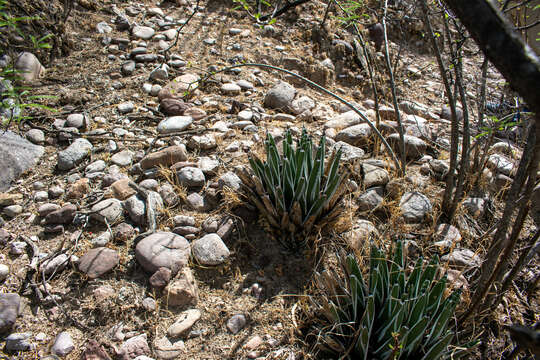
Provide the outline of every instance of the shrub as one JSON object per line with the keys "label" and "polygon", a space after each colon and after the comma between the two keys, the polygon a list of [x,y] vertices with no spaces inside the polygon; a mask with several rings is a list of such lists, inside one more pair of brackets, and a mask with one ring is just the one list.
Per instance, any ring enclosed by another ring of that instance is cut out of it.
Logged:
{"label": "shrub", "polygon": [[249,161],[254,175],[244,171],[239,174],[246,186],[249,198],[264,215],[284,246],[290,250],[297,250],[306,245],[306,239],[316,227],[321,228],[333,223],[339,216],[341,207],[339,201],[344,191],[344,181],[345,175],[339,173],[339,163],[341,156],[341,149],[335,150],[325,164],[326,142],[324,135],[320,140],[318,148],[314,152],[313,141],[304,128],[295,148],[290,130],[286,131],[282,144],[283,150],[281,155],[272,135],[268,134],[265,142],[266,148],[266,161],[262,161],[255,155],[251,156]]}
{"label": "shrub", "polygon": [[313,299],[316,311],[321,315],[315,322],[315,330],[311,333],[316,336],[318,349],[324,353],[328,353],[340,358],[357,359],[433,359],[458,358],[465,353],[472,343],[455,351],[450,350],[449,345],[454,337],[453,331],[447,328],[460,298],[460,289],[445,297],[447,278],[436,280],[438,268],[438,257],[425,266],[421,257],[416,263],[412,272],[408,276],[404,269],[403,245],[399,241],[394,256],[386,258],[381,250],[372,245],[369,269],[369,282],[365,282],[355,255],[341,255],[340,260],[343,267],[344,277],[327,271],[316,273],[316,287],[321,295]]}

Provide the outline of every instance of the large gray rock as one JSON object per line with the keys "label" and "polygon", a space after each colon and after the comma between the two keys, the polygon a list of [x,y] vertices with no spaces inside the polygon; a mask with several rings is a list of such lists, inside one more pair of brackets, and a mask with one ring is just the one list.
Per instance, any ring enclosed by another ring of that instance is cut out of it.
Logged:
{"label": "large gray rock", "polygon": [[[427,145],[423,140],[414,136],[408,135],[404,135],[405,148],[406,158],[416,160],[422,157],[426,151]],[[388,136],[386,140],[392,148],[399,158],[400,146],[400,138],[399,134],[395,133]]]}
{"label": "large gray rock", "polygon": [[20,299],[19,295],[14,293],[5,293],[0,295],[0,333],[4,332],[10,329],[14,324],[19,313]]}
{"label": "large gray rock", "polygon": [[189,187],[197,187],[204,186],[205,181],[205,177],[202,171],[198,168],[188,166],[180,169],[177,173],[178,182],[182,185]]}
{"label": "large gray rock", "polygon": [[74,345],[73,340],[71,336],[67,331],[62,331],[64,332],[59,333],[56,338],[54,343],[51,349],[51,352],[59,356],[63,357],[67,355],[74,350]]}
{"label": "large gray rock", "polygon": [[58,153],[58,168],[61,170],[69,170],[73,168],[88,156],[89,152],[93,149],[93,145],[87,140],[83,138],[78,138],[66,149]]}
{"label": "large gray rock", "polygon": [[[145,216],[146,210],[146,202],[137,195],[133,195],[125,201],[124,206],[129,216],[136,224],[141,225],[145,224],[146,220]],[[150,203],[152,208],[156,211],[163,208],[163,201],[160,195],[153,191],[149,191],[148,194]]]}
{"label": "large gray rock", "polygon": [[341,148],[342,152],[341,160],[345,162],[352,162],[358,159],[360,159],[364,157],[365,153],[362,149],[351,145],[341,141],[335,143],[332,147],[331,151],[337,150]]}
{"label": "large gray rock", "polygon": [[400,202],[400,208],[405,222],[410,223],[418,223],[422,221],[428,213],[432,211],[432,206],[428,198],[424,195],[418,192],[408,192],[402,195]]}
{"label": "large gray rock", "polygon": [[174,275],[183,267],[187,265],[191,252],[189,243],[184,237],[168,232],[157,232],[142,239],[137,245],[135,251],[136,258],[140,265],[147,271],[151,273],[156,272],[160,267],[169,268]]}
{"label": "large gray rock", "polygon": [[0,131],[0,152],[3,156],[0,156],[0,167],[3,171],[0,171],[0,192],[8,189],[12,182],[18,178],[22,173],[32,168],[40,159],[44,152],[44,148],[41,146],[32,144],[31,142],[10,131]]}
{"label": "large gray rock", "polygon": [[105,223],[105,219],[110,224],[114,223],[121,218],[123,213],[123,209],[122,202],[117,199],[112,198],[103,200],[91,207],[92,214],[91,217],[96,220]]}
{"label": "large gray rock", "polygon": [[289,108],[293,100],[296,93],[296,89],[291,85],[285,82],[280,82],[269,90],[265,97],[264,104],[268,108],[285,110]]}

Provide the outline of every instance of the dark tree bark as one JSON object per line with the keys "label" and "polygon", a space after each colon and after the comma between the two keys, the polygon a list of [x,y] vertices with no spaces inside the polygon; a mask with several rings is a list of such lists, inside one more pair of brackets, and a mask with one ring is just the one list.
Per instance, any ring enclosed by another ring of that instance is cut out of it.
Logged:
{"label": "dark tree bark", "polygon": [[[485,0],[445,0],[446,5],[452,10],[466,27],[470,34],[486,55],[489,60],[501,73],[510,84],[524,99],[533,111],[540,115],[540,93],[539,89],[540,79],[540,61],[538,57],[529,46],[525,44],[520,34],[513,30],[512,26],[490,2]],[[540,121],[538,115],[535,121]]]}

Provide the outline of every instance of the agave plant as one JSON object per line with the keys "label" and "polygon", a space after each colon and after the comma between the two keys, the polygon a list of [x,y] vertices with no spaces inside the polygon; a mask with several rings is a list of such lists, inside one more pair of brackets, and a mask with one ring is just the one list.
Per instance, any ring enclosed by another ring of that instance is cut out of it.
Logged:
{"label": "agave plant", "polygon": [[341,207],[339,201],[345,190],[344,181],[345,175],[339,173],[339,163],[342,153],[341,148],[333,152],[329,159],[325,162],[326,142],[324,135],[320,140],[318,148],[314,151],[313,141],[304,128],[302,134],[295,147],[290,130],[286,131],[282,145],[283,150],[281,155],[272,135],[268,134],[265,142],[267,159],[263,162],[255,155],[251,156],[249,160],[253,174],[246,170],[240,171],[239,175],[246,186],[249,198],[265,216],[284,246],[291,250],[296,250],[305,245],[305,239],[316,226],[321,227],[332,223],[339,217]]}
{"label": "agave plant", "polygon": [[434,257],[426,266],[421,258],[416,263],[411,273],[407,275],[404,269],[404,259],[402,245],[399,241],[393,257],[386,258],[381,250],[373,246],[371,250],[369,280],[366,284],[355,255],[340,256],[343,268],[344,277],[327,271],[316,273],[316,285],[323,295],[312,301],[321,314],[313,333],[317,338],[317,347],[325,353],[330,353],[341,359],[404,359],[427,360],[452,358],[456,359],[464,355],[474,344],[474,342],[453,350],[448,346],[454,338],[454,332],[447,327],[460,299],[461,290],[457,290],[445,298],[447,278],[436,279],[438,268],[438,258]]}

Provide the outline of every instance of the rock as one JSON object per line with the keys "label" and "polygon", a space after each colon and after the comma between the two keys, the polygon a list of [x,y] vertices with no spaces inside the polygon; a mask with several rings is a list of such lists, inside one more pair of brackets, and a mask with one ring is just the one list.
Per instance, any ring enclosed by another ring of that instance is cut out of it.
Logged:
{"label": "rock", "polygon": [[12,238],[12,234],[2,228],[0,228],[0,246],[5,246]]}
{"label": "rock", "polygon": [[247,322],[246,317],[242,314],[237,314],[233,316],[227,321],[226,327],[232,334],[236,334],[242,330],[245,326]]}
{"label": "rock", "polygon": [[187,203],[193,210],[202,212],[206,211],[209,207],[209,205],[205,199],[204,197],[197,193],[192,193],[187,196],[186,201]]}
{"label": "rock", "polygon": [[84,255],[80,258],[79,266],[79,270],[87,275],[91,279],[95,279],[106,273],[114,268],[119,262],[119,257],[118,253],[114,250],[107,248],[103,247],[99,247],[90,250]]}
{"label": "rock", "polygon": [[42,263],[40,267],[40,271],[46,276],[48,276],[54,273],[60,273],[67,265],[69,261],[69,256],[65,254],[61,254],[53,258]]}
{"label": "rock", "polygon": [[296,90],[293,86],[285,82],[280,82],[270,89],[266,95],[264,101],[264,106],[272,109],[276,109],[287,110],[291,104],[295,96]]}
{"label": "rock", "polygon": [[32,336],[32,332],[27,332],[25,333],[13,333],[9,335],[9,336],[5,338],[6,342],[5,349],[10,352],[29,351],[35,350],[35,344],[29,342],[29,340]]}
{"label": "rock", "polygon": [[121,360],[130,360],[134,359],[138,356],[143,355],[147,355],[151,353],[147,340],[147,334],[142,334],[137,336],[132,337],[126,341],[121,345],[117,354]]}
{"label": "rock", "polygon": [[162,199],[165,205],[165,206],[170,207],[174,206],[179,202],[179,198],[171,184],[167,183],[165,183],[158,188],[158,192]]}
{"label": "rock", "polygon": [[401,197],[400,204],[400,208],[404,219],[406,223],[418,223],[423,221],[426,215],[432,211],[432,206],[428,198],[424,195],[418,192],[407,192]]}
{"label": "rock", "polygon": [[452,225],[443,223],[438,225],[435,229],[435,231],[433,235],[434,245],[440,248],[445,249],[453,248],[457,244],[461,241],[461,235],[458,229]]}
{"label": "rock", "polygon": [[124,76],[128,76],[132,75],[136,68],[136,62],[131,60],[126,62],[122,65],[121,72]]}
{"label": "rock", "polygon": [[182,215],[178,215],[173,218],[173,222],[175,226],[192,226],[192,227],[196,225],[195,218],[191,216]]}
{"label": "rock", "polygon": [[105,219],[109,224],[113,224],[122,218],[123,213],[123,209],[122,202],[117,199],[109,199],[103,200],[96,204],[92,206],[91,210],[92,212],[91,218],[103,223],[105,223]]}
{"label": "rock", "polygon": [[48,191],[48,196],[53,199],[60,198],[65,192],[64,188],[60,186],[52,186]]}
{"label": "rock", "polygon": [[[446,120],[450,121],[452,120],[450,107],[447,105],[443,105],[441,109],[440,118]],[[456,108],[456,116],[458,121],[461,121],[463,118],[463,112],[461,108],[457,107]]]}
{"label": "rock", "polygon": [[153,37],[155,33],[154,29],[150,27],[144,26],[134,26],[132,30],[132,34],[137,38],[145,40],[147,40]]}
{"label": "rock", "polygon": [[0,296],[0,333],[3,333],[11,329],[14,324],[19,313],[20,303],[20,296],[15,293],[2,293]]}
{"label": "rock", "polygon": [[159,100],[161,101],[166,98],[184,98],[188,91],[192,92],[196,90],[198,86],[199,76],[195,74],[191,74],[187,73],[180,76],[176,78],[172,81],[162,88],[158,95]]}
{"label": "rock", "polygon": [[74,350],[74,344],[71,336],[68,332],[64,331],[60,333],[59,332],[51,349],[52,353],[62,357],[66,356]]}
{"label": "rock", "polygon": [[175,322],[168,328],[167,333],[170,336],[175,338],[180,336],[186,334],[196,322],[200,319],[201,315],[201,311],[197,309],[190,309],[181,313]]}
{"label": "rock", "polygon": [[116,198],[120,200],[124,200],[137,193],[137,191],[130,186],[129,187],[129,182],[132,181],[128,178],[124,178],[114,182],[111,186],[111,188]]}
{"label": "rock", "polygon": [[168,337],[164,336],[164,337],[154,340],[154,352],[158,359],[167,360],[174,359],[178,359],[182,353],[186,352],[185,343],[181,340],[171,341]]}
{"label": "rock", "polygon": [[9,244],[9,254],[12,255],[16,256],[21,255],[26,251],[26,247],[29,245],[25,242],[19,241],[14,241]]}
{"label": "rock", "polygon": [[177,172],[177,177],[179,184],[183,185],[187,187],[200,187],[204,186],[205,182],[205,177],[203,173],[200,169],[193,167],[184,167]]}
{"label": "rock", "polygon": [[[405,148],[406,158],[416,160],[423,156],[427,148],[427,144],[422,140],[414,136],[404,135]],[[399,134],[395,133],[388,136],[386,140],[392,148],[399,158],[400,146],[400,138]]]}
{"label": "rock", "polygon": [[478,255],[477,255],[472,251],[468,249],[455,249],[449,254],[442,256],[441,259],[444,262],[448,262],[452,266],[459,268],[464,268],[479,267],[482,262]]}
{"label": "rock", "polygon": [[174,274],[187,265],[191,253],[190,246],[187,240],[181,236],[168,232],[157,232],[142,239],[137,245],[135,251],[136,258],[140,265],[147,271],[154,274],[159,268],[163,267],[169,269]]}
{"label": "rock", "polygon": [[342,129],[348,128],[362,123],[363,121],[360,116],[355,112],[351,110],[341,114],[326,122],[324,125],[325,128]]}
{"label": "rock", "polygon": [[93,246],[96,247],[103,247],[108,244],[111,239],[111,235],[109,231],[104,231],[106,232],[103,232],[98,236],[90,240]]}
{"label": "rock", "polygon": [[149,278],[149,281],[152,287],[158,289],[162,289],[169,284],[171,277],[171,271],[169,268],[161,267]]}
{"label": "rock", "polygon": [[111,359],[100,344],[96,341],[92,339],[90,339],[87,344],[85,349],[81,354],[81,360],[111,360]]}
{"label": "rock", "polygon": [[115,227],[114,232],[114,237],[115,241],[120,242],[125,242],[132,238],[133,237],[135,233],[135,229],[129,224],[125,223],[120,223]]}
{"label": "rock", "polygon": [[369,189],[364,193],[358,197],[357,201],[358,205],[358,211],[372,211],[378,208],[382,204],[383,200],[383,187],[376,187]]}
{"label": "rock", "polygon": [[126,166],[131,165],[133,158],[134,153],[129,150],[124,150],[115,154],[110,158],[111,162],[119,166]]}
{"label": "rock", "polygon": [[161,134],[165,134],[182,131],[189,127],[193,123],[193,118],[189,116],[173,116],[165,119],[160,122],[157,127],[157,131]]}
{"label": "rock", "polygon": [[215,175],[217,170],[219,166],[219,162],[218,160],[207,157],[200,157],[199,160],[198,164],[198,168],[206,175],[210,176]]}
{"label": "rock", "polygon": [[194,257],[197,262],[203,265],[217,265],[221,264],[227,260],[230,254],[229,250],[220,237],[216,234],[208,234],[192,243],[192,252]]}
{"label": "rock", "polygon": [[360,147],[368,145],[370,141],[372,134],[372,130],[368,124],[364,123],[346,128],[338,133],[335,138],[336,141],[342,141],[349,144],[353,146]]}
{"label": "rock", "polygon": [[292,101],[291,105],[291,109],[294,114],[297,115],[304,113],[306,111],[311,111],[314,107],[315,109],[315,104],[314,100],[307,96],[302,96]]}
{"label": "rock", "polygon": [[226,95],[237,95],[241,93],[241,87],[234,83],[226,83],[221,86],[221,92]]}
{"label": "rock", "polygon": [[499,154],[493,154],[488,157],[487,166],[497,172],[503,174],[510,177],[513,172],[514,168],[514,164],[504,156]]}
{"label": "rock", "polygon": [[236,191],[240,191],[242,183],[241,179],[234,173],[230,171],[229,171],[219,177],[218,182],[218,188],[222,190],[226,187],[231,190]]}
{"label": "rock", "polygon": [[147,297],[142,300],[142,305],[144,309],[151,312],[155,311],[157,307],[157,303],[156,302],[153,298],[149,297]]}
{"label": "rock", "polygon": [[45,140],[45,136],[43,131],[38,129],[30,129],[25,133],[25,137],[31,142],[39,145],[43,144]]}
{"label": "rock", "polygon": [[45,216],[44,221],[45,224],[70,224],[73,220],[77,211],[77,207],[73,204],[68,203],[61,208],[57,210],[50,212]]}
{"label": "rock", "polygon": [[69,114],[67,118],[64,127],[73,127],[79,129],[83,128],[87,128],[89,120],[82,114],[75,113],[77,114]]}
{"label": "rock", "polygon": [[227,221],[220,226],[216,233],[221,239],[226,240],[230,237],[234,230],[234,223],[233,219],[229,218]]}
{"label": "rock", "polygon": [[475,218],[478,218],[484,215],[485,211],[486,204],[486,200],[482,198],[468,198],[463,201],[462,205],[469,213],[469,214]]}
{"label": "rock", "polygon": [[206,134],[200,136],[196,135],[191,137],[188,143],[188,148],[193,149],[204,150],[208,150],[213,149],[217,147],[217,143],[214,135],[212,134]]}
{"label": "rock", "polygon": [[4,208],[2,213],[6,215],[7,217],[12,218],[13,218],[22,213],[23,209],[24,208],[20,205],[11,205]]}
{"label": "rock", "polygon": [[[164,80],[168,80],[168,76],[169,76],[168,72],[168,68],[169,68],[167,64],[163,64],[152,71],[149,76],[150,79],[155,81]],[[161,88],[157,91],[153,93],[157,96],[158,94],[161,89]]]}
{"label": "rock", "polygon": [[126,114],[132,112],[134,109],[134,104],[131,102],[126,102],[119,104],[117,107],[118,112],[121,114]]}
{"label": "rock", "polygon": [[93,148],[92,144],[87,140],[83,138],[78,138],[66,149],[58,153],[58,161],[57,165],[60,170],[69,170],[73,168],[85,159]]}
{"label": "rock", "polygon": [[183,100],[174,98],[163,98],[160,103],[160,111],[166,115],[171,116],[180,116],[184,115],[185,111],[186,111],[192,107],[192,104],[183,102]]}
{"label": "rock", "polygon": [[[124,206],[131,220],[138,225],[142,225],[146,223],[146,201],[141,198],[137,195],[133,195],[124,202]],[[148,194],[150,203],[152,208],[156,211],[158,211],[163,208],[163,202],[161,198],[158,193],[149,190]]]}
{"label": "rock", "polygon": [[99,34],[105,34],[109,33],[113,30],[111,26],[106,22],[101,22],[96,25],[96,30],[97,30]]}
{"label": "rock", "polygon": [[193,276],[189,267],[183,267],[175,280],[168,284],[165,290],[166,297],[165,298],[166,304],[170,306],[179,306],[196,305],[199,297],[197,284]]}
{"label": "rock", "polygon": [[345,238],[349,246],[354,250],[360,252],[364,248],[365,244],[370,242],[371,240],[379,237],[379,233],[377,229],[373,223],[367,220],[362,219],[358,219],[351,230],[346,233]]}
{"label": "rock", "polygon": [[363,163],[362,166],[363,184],[366,189],[376,186],[384,186],[388,183],[390,179],[388,171],[377,166],[372,165],[367,163]]}
{"label": "rock", "polygon": [[33,54],[28,52],[24,52],[17,56],[15,63],[15,69],[20,71],[19,75],[26,81],[33,81],[38,79],[45,73],[45,68],[41,64],[37,57]]}
{"label": "rock", "polygon": [[9,275],[9,268],[8,266],[4,264],[0,264],[0,282],[6,280]]}
{"label": "rock", "polygon": [[331,151],[336,151],[341,148],[342,149],[342,153],[341,160],[344,162],[352,162],[358,159],[360,159],[364,157],[365,153],[363,150],[357,147],[353,146],[341,141],[340,141],[338,142],[337,142],[332,146]]}
{"label": "rock", "polygon": [[0,173],[0,192],[9,189],[11,183],[17,179],[21,174],[34,167],[44,153],[44,148],[41,146],[35,145],[11,131],[2,131],[0,133],[0,151],[3,155],[0,158],[0,168],[4,169]]}
{"label": "rock", "polygon": [[21,194],[16,194],[0,193],[0,206],[7,206],[14,205],[23,200],[23,195]]}
{"label": "rock", "polygon": [[90,190],[89,179],[87,178],[81,178],[74,183],[69,186],[66,197],[69,199],[82,199]]}
{"label": "rock", "polygon": [[163,166],[168,167],[178,162],[187,160],[186,150],[184,146],[172,146],[154,153],[152,153],[143,158],[140,163],[143,170],[151,168],[157,166]]}

